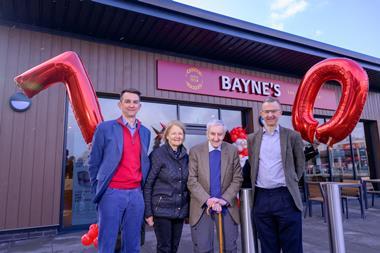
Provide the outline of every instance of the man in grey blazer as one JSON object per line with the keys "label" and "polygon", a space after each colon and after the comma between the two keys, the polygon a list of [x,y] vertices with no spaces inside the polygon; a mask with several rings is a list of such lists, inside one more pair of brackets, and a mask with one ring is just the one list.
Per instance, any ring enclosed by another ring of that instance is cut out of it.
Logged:
{"label": "man in grey blazer", "polygon": [[[223,141],[226,131],[223,121],[217,120],[212,120],[207,125],[207,135],[208,141],[200,144],[190,149],[189,160],[189,169],[188,188],[191,194],[190,205],[190,213],[189,222],[191,226],[191,233],[193,242],[194,252],[213,252],[214,232],[214,224],[218,225],[217,213],[222,213],[223,224],[224,246],[225,252],[237,252],[238,225],[240,222],[239,211],[235,201],[243,180],[237,148],[232,145]],[[207,213],[206,209],[210,209],[210,214]]]}
{"label": "man in grey blazer", "polygon": [[251,175],[253,194],[253,202],[254,204],[252,213],[253,219],[260,241],[262,253],[278,253],[282,250],[283,253],[303,253],[302,240],[302,202],[300,192],[298,187],[298,183],[303,174],[305,163],[305,159],[303,151],[304,144],[299,133],[289,129],[279,126],[278,121],[282,114],[281,105],[277,99],[271,97],[266,99],[262,105],[261,111],[261,115],[264,120],[264,127],[249,136],[248,139],[249,159],[251,166]]}

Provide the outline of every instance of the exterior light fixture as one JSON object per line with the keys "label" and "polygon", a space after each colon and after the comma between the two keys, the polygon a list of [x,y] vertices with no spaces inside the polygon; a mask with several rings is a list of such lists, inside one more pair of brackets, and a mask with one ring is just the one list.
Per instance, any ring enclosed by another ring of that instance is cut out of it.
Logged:
{"label": "exterior light fixture", "polygon": [[16,93],[12,95],[9,99],[9,104],[11,108],[11,109],[17,112],[22,112],[27,111],[30,107],[32,103],[32,102],[24,93],[20,92],[16,92]]}

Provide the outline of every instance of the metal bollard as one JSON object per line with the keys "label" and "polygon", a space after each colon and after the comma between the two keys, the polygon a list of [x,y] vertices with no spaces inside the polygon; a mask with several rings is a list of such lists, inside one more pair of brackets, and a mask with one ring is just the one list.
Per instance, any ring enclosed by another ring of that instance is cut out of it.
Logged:
{"label": "metal bollard", "polygon": [[329,231],[329,238],[330,252],[335,253],[345,253],[345,246],[343,229],[342,214],[342,209],[341,204],[339,183],[326,183],[322,185],[326,194],[327,214],[327,219]]}
{"label": "metal bollard", "polygon": [[252,225],[251,213],[252,209],[252,189],[241,189],[240,192],[240,200],[241,206],[240,206],[241,228],[241,234],[242,252],[245,253],[255,253],[256,251],[255,247],[255,243]]}

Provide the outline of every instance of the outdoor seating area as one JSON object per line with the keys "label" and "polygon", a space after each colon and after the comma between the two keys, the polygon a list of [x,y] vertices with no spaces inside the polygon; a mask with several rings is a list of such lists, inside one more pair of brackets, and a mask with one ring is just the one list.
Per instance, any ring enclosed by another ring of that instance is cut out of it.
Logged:
{"label": "outdoor seating area", "polygon": [[359,204],[360,204],[361,216],[363,219],[365,218],[363,202],[363,193],[362,186],[360,182],[360,180],[343,180],[342,185],[341,191],[342,209],[345,214],[348,220],[349,214],[348,201],[351,200],[358,200]]}
{"label": "outdoor seating area", "polygon": [[368,177],[362,177],[361,180],[361,182],[363,186],[363,190],[365,202],[365,207],[367,210],[368,206],[368,200],[367,198],[368,194],[371,195],[371,200],[372,208],[374,205],[376,196],[380,196],[380,191],[378,187],[377,190],[374,188],[373,184],[378,184],[379,187],[380,185],[380,179],[371,179]]}
{"label": "outdoor seating area", "polygon": [[[347,179],[343,179],[342,182],[339,182],[341,191],[340,190],[341,197],[342,211],[345,215],[346,219],[350,218],[349,217],[350,211],[353,205],[359,207],[360,213],[360,217],[364,220],[366,216],[365,213],[368,208],[368,199],[372,200],[371,201],[371,207],[375,207],[375,199],[380,196],[380,190],[377,190],[372,184],[380,184],[380,179],[371,179],[368,177],[363,177],[359,180]],[[324,181],[320,182],[316,181],[308,181],[306,180],[304,184],[305,205],[304,210],[304,218],[313,216],[313,204],[319,204],[321,208],[321,216],[326,222],[326,208],[325,204],[326,202],[326,198],[324,190],[322,185],[329,182]]]}
{"label": "outdoor seating area", "polygon": [[307,212],[309,215],[309,217],[312,217],[312,211],[313,203],[319,203],[321,207],[321,213],[324,218],[325,218],[325,206],[324,208],[325,202],[325,198],[323,195],[322,183],[320,182],[307,182],[305,183],[306,187],[305,190],[306,200],[304,216],[306,219]]}

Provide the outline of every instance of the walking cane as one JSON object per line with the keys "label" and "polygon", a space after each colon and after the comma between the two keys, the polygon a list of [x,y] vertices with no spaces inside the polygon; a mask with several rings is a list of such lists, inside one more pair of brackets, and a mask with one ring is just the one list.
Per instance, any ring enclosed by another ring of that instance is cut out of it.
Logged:
{"label": "walking cane", "polygon": [[[223,229],[222,212],[218,213],[218,232],[219,248],[219,252],[222,253],[224,252],[224,246],[223,233]],[[206,210],[206,212],[209,216],[210,214],[210,208],[209,206]]]}
{"label": "walking cane", "polygon": [[224,252],[223,245],[224,245],[223,238],[223,230],[222,217],[222,213],[220,213],[222,212],[218,213],[218,223],[219,231],[218,235],[219,239],[219,252],[222,253]]}

